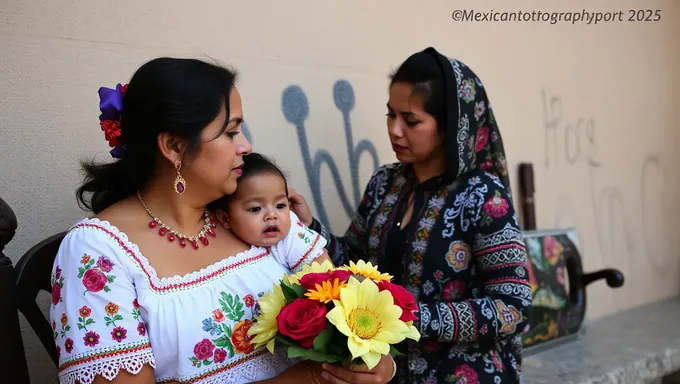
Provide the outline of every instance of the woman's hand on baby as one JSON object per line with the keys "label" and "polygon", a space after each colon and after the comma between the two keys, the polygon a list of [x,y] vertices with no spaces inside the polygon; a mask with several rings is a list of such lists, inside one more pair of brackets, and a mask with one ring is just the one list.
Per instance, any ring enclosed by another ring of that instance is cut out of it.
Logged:
{"label": "woman's hand on baby", "polygon": [[304,197],[300,194],[293,188],[289,186],[288,192],[291,208],[292,211],[296,214],[303,224],[309,227],[312,223],[313,219],[311,212],[307,203]]}
{"label": "woman's hand on baby", "polygon": [[368,370],[365,365],[353,367],[349,369],[336,364],[322,364],[323,371],[322,378],[328,382],[334,384],[381,384],[386,383],[391,379],[394,372],[394,362],[391,355],[383,355],[380,361],[372,370]]}

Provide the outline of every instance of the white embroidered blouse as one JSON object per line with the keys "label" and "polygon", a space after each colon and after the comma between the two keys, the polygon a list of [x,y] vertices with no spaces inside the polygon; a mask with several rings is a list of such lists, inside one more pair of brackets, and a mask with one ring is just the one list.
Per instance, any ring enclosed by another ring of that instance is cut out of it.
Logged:
{"label": "white embroidered blouse", "polygon": [[111,380],[123,369],[136,374],[146,362],[155,368],[156,383],[236,383],[257,381],[273,377],[294,363],[282,355],[272,355],[264,348],[254,349],[247,332],[251,325],[258,298],[272,287],[286,273],[296,272],[322,254],[326,241],[315,232],[305,227],[291,212],[291,231],[282,241],[270,248],[252,247],[246,251],[226,258],[199,271],[182,276],[160,278],[136,245],[110,223],[96,219],[83,219],[73,226],[61,244],[52,271],[52,301],[50,316],[59,358],[59,377],[61,383],[91,383],[97,374]]}

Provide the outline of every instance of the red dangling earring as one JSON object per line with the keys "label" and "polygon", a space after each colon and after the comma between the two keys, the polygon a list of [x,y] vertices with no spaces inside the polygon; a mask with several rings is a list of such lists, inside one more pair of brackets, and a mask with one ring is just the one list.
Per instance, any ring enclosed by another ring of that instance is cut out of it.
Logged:
{"label": "red dangling earring", "polygon": [[186,183],[179,171],[180,171],[181,166],[181,162],[175,164],[177,175],[174,182],[173,186],[176,193],[180,194],[184,193],[184,192],[186,188]]}

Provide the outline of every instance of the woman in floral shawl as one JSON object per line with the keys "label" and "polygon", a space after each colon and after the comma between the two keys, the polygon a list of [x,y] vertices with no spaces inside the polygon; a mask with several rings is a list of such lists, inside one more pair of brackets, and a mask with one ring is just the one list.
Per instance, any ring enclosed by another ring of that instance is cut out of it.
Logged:
{"label": "woman in floral shawl", "polygon": [[442,56],[432,47],[409,57],[392,77],[387,117],[389,137],[399,162],[380,167],[372,176],[359,207],[344,237],[335,237],[319,222],[313,218],[302,196],[293,193],[293,208],[301,219],[329,241],[328,250],[337,265],[362,259],[373,263],[394,276],[394,281],[405,286],[416,298],[420,309],[415,323],[423,336],[419,342],[408,342],[399,349],[407,355],[400,359],[396,381],[400,383],[460,382],[465,383],[519,383],[521,370],[521,333],[526,323],[532,299],[524,244],[511,197],[505,154],[500,133],[483,84],[471,69],[459,61]]}

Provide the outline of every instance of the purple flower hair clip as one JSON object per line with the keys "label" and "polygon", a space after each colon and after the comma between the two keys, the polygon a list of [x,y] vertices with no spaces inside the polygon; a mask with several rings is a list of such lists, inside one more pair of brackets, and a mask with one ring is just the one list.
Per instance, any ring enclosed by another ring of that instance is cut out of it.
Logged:
{"label": "purple flower hair clip", "polygon": [[100,100],[100,126],[110,147],[114,148],[109,153],[115,158],[122,158],[126,147],[121,135],[121,128],[120,121],[123,104],[123,98],[127,89],[128,85],[117,84],[116,89],[101,87],[98,92]]}

